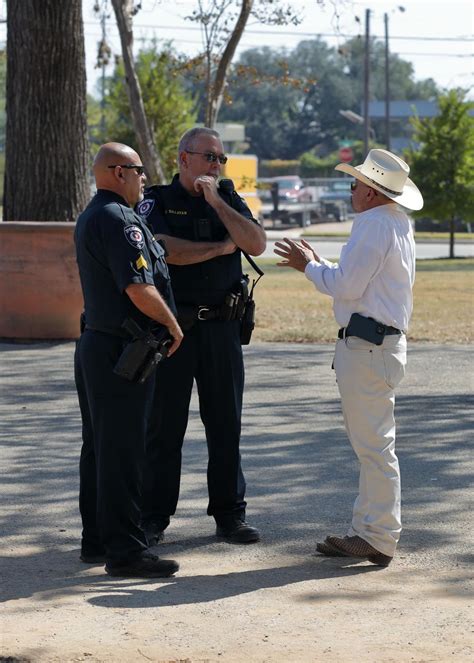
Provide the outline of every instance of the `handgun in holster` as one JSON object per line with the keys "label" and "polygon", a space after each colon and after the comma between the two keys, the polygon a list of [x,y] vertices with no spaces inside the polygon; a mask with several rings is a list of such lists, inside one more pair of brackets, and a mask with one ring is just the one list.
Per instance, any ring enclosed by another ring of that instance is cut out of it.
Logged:
{"label": "handgun in holster", "polygon": [[229,292],[225,297],[224,301],[220,309],[220,319],[224,321],[228,321],[235,320],[237,316],[238,305],[240,297],[240,293],[236,292]]}
{"label": "handgun in holster", "polygon": [[114,373],[132,382],[138,383],[142,383],[149,377],[156,367],[167,355],[173,339],[165,327],[160,328],[160,330],[154,330],[144,331],[132,318],[128,318],[123,322],[122,327],[131,335],[132,339],[125,347],[114,369]]}
{"label": "handgun in holster", "polygon": [[238,305],[238,319],[241,321],[240,334],[241,345],[245,345],[249,344],[253,330],[255,326],[255,303],[253,299],[253,288],[249,291],[249,275],[243,275],[239,285],[240,295]]}

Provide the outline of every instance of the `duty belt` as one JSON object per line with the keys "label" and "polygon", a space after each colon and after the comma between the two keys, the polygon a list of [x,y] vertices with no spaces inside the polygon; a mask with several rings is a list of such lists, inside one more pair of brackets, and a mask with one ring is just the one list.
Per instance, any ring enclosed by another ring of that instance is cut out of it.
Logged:
{"label": "duty belt", "polygon": [[197,307],[197,318],[199,321],[214,320],[221,318],[221,306],[214,307],[202,305]]}
{"label": "duty belt", "polygon": [[126,331],[122,329],[110,328],[103,326],[95,326],[86,324],[84,328],[85,330],[96,331],[110,335],[126,339],[130,339],[130,335]]}
{"label": "duty belt", "polygon": [[223,316],[222,305],[178,305],[178,320],[188,321],[189,322],[194,321],[229,320],[236,319],[236,317],[230,318]]}

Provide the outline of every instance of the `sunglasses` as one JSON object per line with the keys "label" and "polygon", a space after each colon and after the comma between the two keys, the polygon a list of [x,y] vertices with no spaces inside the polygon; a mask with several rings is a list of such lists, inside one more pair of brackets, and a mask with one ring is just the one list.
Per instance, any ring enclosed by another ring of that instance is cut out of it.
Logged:
{"label": "sunglasses", "polygon": [[132,170],[130,169],[135,169],[136,173],[140,176],[144,174],[145,173],[145,169],[144,165],[126,164],[118,164],[114,165],[109,165],[108,168],[113,168],[120,167],[122,168]]}
{"label": "sunglasses", "polygon": [[223,165],[227,163],[228,159],[224,154],[218,155],[212,152],[199,152],[187,150],[184,151],[190,154],[202,155],[208,163],[214,163],[218,161]]}
{"label": "sunglasses", "polygon": [[351,182],[350,188],[352,192],[356,190],[357,186],[357,181],[353,181],[355,182]]}

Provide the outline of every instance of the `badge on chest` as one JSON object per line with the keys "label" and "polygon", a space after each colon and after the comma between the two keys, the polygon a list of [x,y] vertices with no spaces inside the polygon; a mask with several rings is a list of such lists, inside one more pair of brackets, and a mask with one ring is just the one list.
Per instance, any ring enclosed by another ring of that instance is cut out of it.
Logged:
{"label": "badge on chest", "polygon": [[212,228],[211,221],[206,218],[194,218],[193,223],[194,237],[196,241],[212,241]]}

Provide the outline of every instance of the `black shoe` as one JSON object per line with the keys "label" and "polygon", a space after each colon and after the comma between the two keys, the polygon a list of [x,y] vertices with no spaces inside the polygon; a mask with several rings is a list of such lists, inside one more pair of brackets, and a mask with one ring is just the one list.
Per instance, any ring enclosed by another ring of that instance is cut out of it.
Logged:
{"label": "black shoe", "polygon": [[172,560],[161,559],[148,551],[144,551],[140,556],[122,564],[106,562],[105,569],[108,574],[115,577],[127,577],[150,578],[170,577],[179,570],[179,565],[176,561]]}
{"label": "black shoe", "polygon": [[83,563],[97,565],[105,563],[106,559],[105,554],[88,554],[81,552],[80,559]]}
{"label": "black shoe", "polygon": [[105,557],[105,548],[97,542],[93,542],[93,543],[82,540],[81,545],[80,559],[83,563],[90,564],[104,564],[106,560]]}
{"label": "black shoe", "polygon": [[244,521],[239,519],[236,519],[228,523],[222,524],[217,524],[216,532],[216,536],[225,538],[234,543],[250,543],[260,541],[260,535],[258,529],[250,526]]}
{"label": "black shoe", "polygon": [[151,547],[157,544],[164,539],[164,528],[158,523],[151,522],[142,526],[145,535],[149,546]]}

